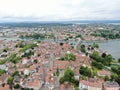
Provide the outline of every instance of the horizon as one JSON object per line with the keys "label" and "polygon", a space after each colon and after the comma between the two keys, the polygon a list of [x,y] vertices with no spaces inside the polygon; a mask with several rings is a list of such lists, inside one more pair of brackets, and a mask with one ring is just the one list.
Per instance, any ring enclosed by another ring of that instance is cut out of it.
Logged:
{"label": "horizon", "polygon": [[57,20],[55,21],[9,21],[1,22],[0,20],[0,24],[5,23],[120,23],[120,20],[67,20],[63,21],[65,20],[59,21],[61,20]]}

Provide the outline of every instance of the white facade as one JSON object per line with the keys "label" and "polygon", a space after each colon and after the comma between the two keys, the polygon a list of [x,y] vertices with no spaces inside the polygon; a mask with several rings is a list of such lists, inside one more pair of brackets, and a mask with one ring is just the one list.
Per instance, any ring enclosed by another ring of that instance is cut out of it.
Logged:
{"label": "white facade", "polygon": [[86,85],[79,83],[79,89],[82,90],[102,90],[102,88],[96,87],[94,87]]}

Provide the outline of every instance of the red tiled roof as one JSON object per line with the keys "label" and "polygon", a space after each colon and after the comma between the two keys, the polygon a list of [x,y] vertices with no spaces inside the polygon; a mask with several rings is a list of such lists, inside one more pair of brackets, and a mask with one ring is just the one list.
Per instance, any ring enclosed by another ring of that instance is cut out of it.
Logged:
{"label": "red tiled roof", "polygon": [[39,80],[35,80],[31,82],[27,82],[29,83],[26,85],[31,86],[39,86],[40,82]]}
{"label": "red tiled roof", "polygon": [[40,67],[39,72],[40,74],[44,74],[42,73],[44,72],[42,67]]}
{"label": "red tiled roof", "polygon": [[30,66],[29,70],[35,70],[36,69],[36,65],[31,65],[33,66]]}
{"label": "red tiled roof", "polygon": [[67,61],[63,61],[58,60],[54,61],[54,68],[64,69],[68,66],[69,62]]}
{"label": "red tiled roof", "polygon": [[5,85],[4,87],[0,87],[0,90],[9,90],[9,85]]}
{"label": "red tiled roof", "polygon": [[74,87],[71,85],[69,84],[65,85],[67,84],[63,84],[60,86],[60,90],[74,90]]}
{"label": "red tiled roof", "polygon": [[103,75],[110,76],[111,74],[111,72],[106,70],[99,70],[98,73],[99,75]]}
{"label": "red tiled roof", "polygon": [[92,81],[80,80],[80,83],[87,86],[95,87],[102,88],[102,83],[101,83],[97,81]]}

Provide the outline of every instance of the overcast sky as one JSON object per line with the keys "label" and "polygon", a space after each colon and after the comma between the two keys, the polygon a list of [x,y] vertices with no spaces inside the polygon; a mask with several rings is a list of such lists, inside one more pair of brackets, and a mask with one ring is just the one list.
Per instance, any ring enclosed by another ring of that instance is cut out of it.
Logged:
{"label": "overcast sky", "polygon": [[120,20],[120,0],[0,0],[0,19],[1,23],[3,21],[54,21],[61,20],[59,21],[68,20],[114,20]]}

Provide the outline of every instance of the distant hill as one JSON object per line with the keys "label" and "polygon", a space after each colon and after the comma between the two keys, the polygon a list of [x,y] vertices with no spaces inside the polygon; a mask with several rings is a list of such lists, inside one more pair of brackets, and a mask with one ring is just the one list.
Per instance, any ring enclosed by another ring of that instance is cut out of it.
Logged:
{"label": "distant hill", "polygon": [[33,27],[48,26],[61,26],[75,24],[98,24],[102,23],[106,24],[111,23],[120,23],[120,20],[79,20],[77,21],[48,21],[34,22],[33,21],[29,22],[1,22],[0,25],[1,26],[16,27]]}

